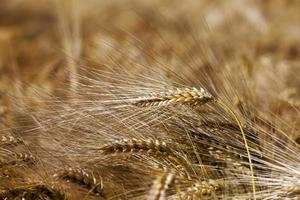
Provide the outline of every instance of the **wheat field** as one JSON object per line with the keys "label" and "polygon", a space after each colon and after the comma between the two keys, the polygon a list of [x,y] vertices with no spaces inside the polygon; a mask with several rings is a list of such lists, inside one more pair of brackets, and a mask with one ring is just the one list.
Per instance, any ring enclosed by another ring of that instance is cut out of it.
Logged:
{"label": "wheat field", "polygon": [[192,200],[212,199],[247,200],[300,199],[300,11],[299,1],[217,0],[186,0],[122,0],[0,0],[0,199],[7,200]]}

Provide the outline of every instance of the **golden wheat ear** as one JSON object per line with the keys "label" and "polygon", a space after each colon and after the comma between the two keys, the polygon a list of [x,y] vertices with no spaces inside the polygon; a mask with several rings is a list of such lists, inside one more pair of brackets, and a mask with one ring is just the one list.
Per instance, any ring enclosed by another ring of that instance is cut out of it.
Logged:
{"label": "golden wheat ear", "polygon": [[14,152],[14,156],[17,161],[21,161],[28,164],[34,164],[36,162],[36,158],[35,157],[32,153],[28,152],[22,152],[20,153],[16,152],[15,154]]}
{"label": "golden wheat ear", "polygon": [[132,138],[134,139],[125,139],[116,141],[111,143],[104,146],[99,149],[103,155],[111,156],[114,155],[129,155],[127,154],[135,155],[139,154],[140,155],[146,155],[147,157],[151,157],[157,159],[162,159],[169,162],[173,165],[175,164],[177,168],[181,168],[181,170],[186,170],[184,169],[188,168],[186,161],[179,155],[181,154],[177,154],[176,148],[170,148],[174,146],[173,145],[169,143],[163,142],[158,140],[146,139],[138,139]]}
{"label": "golden wheat ear", "polygon": [[141,152],[157,154],[163,154],[168,155],[172,153],[172,151],[167,145],[165,142],[160,142],[159,140],[155,140],[147,139],[149,140],[133,139],[124,139],[122,140],[116,141],[110,144],[108,144],[101,148],[99,149],[105,154],[123,153],[130,152]]}
{"label": "golden wheat ear", "polygon": [[159,175],[154,181],[150,190],[147,200],[167,200],[166,193],[167,190],[174,181],[176,177],[175,174],[171,173],[164,173],[163,175]]}
{"label": "golden wheat ear", "polygon": [[63,170],[55,174],[54,173],[54,177],[67,180],[84,187],[90,190],[93,194],[98,195],[104,197],[103,188],[103,181],[101,176],[96,176],[93,172],[93,171],[80,168],[74,168],[70,167],[68,168]]}
{"label": "golden wheat ear", "polygon": [[211,179],[210,180],[202,181],[198,181],[194,183],[193,184],[191,187],[189,187],[179,195],[183,197],[183,199],[200,199],[204,198],[206,199],[211,198],[217,193],[222,191],[222,189],[221,184],[220,184],[215,181]]}
{"label": "golden wheat ear", "polygon": [[156,94],[150,97],[145,97],[140,99],[135,102],[134,101],[134,105],[141,107],[162,106],[164,106],[172,104],[184,104],[197,105],[201,105],[213,100],[213,99],[212,95],[207,92],[202,88],[199,89],[195,88],[189,88],[181,89],[177,88],[177,90],[173,90],[166,93]]}
{"label": "golden wheat ear", "polygon": [[23,140],[20,138],[14,136],[10,134],[6,134],[8,135],[4,135],[0,136],[0,145],[2,146],[13,145],[24,144]]}

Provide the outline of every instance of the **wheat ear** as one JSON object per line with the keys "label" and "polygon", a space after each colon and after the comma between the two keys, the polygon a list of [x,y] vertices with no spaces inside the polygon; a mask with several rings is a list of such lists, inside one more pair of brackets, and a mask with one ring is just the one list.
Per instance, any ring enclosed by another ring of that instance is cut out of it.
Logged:
{"label": "wheat ear", "polygon": [[180,89],[178,88],[177,90],[173,90],[167,93],[163,93],[150,97],[145,97],[138,100],[133,104],[140,107],[162,106],[173,104],[182,103],[182,104],[199,105],[205,104],[207,102],[213,99],[213,97],[207,92],[202,88],[198,89],[196,88],[190,88]]}
{"label": "wheat ear", "polygon": [[35,162],[36,160],[36,159],[32,154],[28,152],[29,153],[14,153],[15,158],[20,161],[26,162],[27,163],[31,163],[31,164]]}
{"label": "wheat ear", "polygon": [[[118,140],[102,147],[100,149],[104,155],[129,153],[144,154],[152,156],[156,157],[154,158],[160,157],[167,160],[172,163],[177,165],[175,166],[178,167],[183,171],[188,168],[188,165],[185,160],[181,156],[176,154],[176,150],[172,148],[170,148],[168,144],[164,142],[160,142],[159,140],[155,140],[149,139],[145,140],[139,139],[124,139],[122,140]],[[188,174],[179,174],[185,176]]]}
{"label": "wheat ear", "polygon": [[0,144],[3,145],[14,145],[19,144],[24,142],[19,138],[17,138],[9,134],[7,135],[2,135],[0,138]]}
{"label": "wheat ear", "polygon": [[220,184],[216,183],[217,182],[211,179],[210,180],[198,182],[194,183],[192,187],[187,188],[186,191],[183,192],[183,195],[184,199],[189,199],[187,200],[194,199],[201,199],[201,197],[205,196],[209,196],[215,193],[216,192],[221,190],[221,188]]}
{"label": "wheat ear", "polygon": [[172,173],[165,173],[165,174],[158,176],[154,181],[150,190],[147,200],[166,200],[166,191],[175,179],[175,175]]}
{"label": "wheat ear", "polygon": [[154,140],[148,139],[148,140],[128,139],[122,139],[124,140],[119,140],[114,142],[110,144],[108,144],[101,148],[99,149],[105,154],[121,153],[132,152],[140,152],[153,153],[164,154],[168,155],[172,152],[165,142],[161,142],[158,140]]}
{"label": "wheat ear", "polygon": [[74,182],[86,187],[87,188],[92,192],[97,195],[99,195],[103,196],[103,181],[101,177],[101,176],[96,177],[93,173],[87,170],[80,168],[75,168],[69,167],[69,168],[62,170],[62,171],[55,174],[54,173],[54,177],[56,177],[66,179]]}

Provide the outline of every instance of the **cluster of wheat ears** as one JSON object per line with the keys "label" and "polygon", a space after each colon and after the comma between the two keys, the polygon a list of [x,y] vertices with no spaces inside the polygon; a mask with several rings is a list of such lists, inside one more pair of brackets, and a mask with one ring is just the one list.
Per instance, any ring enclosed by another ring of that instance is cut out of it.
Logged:
{"label": "cluster of wheat ears", "polygon": [[0,9],[0,200],[36,200],[123,199],[172,200],[221,199],[244,200],[300,199],[300,117],[299,113],[300,99],[300,52],[299,3],[280,1],[178,1],[100,1],[92,0],[36,1],[2,0]]}

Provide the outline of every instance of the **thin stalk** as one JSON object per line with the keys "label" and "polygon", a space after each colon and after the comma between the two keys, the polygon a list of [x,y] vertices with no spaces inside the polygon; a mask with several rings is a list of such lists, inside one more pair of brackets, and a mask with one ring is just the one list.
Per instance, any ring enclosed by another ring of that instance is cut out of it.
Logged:
{"label": "thin stalk", "polygon": [[252,176],[252,185],[253,195],[253,199],[256,200],[256,186],[254,173],[252,161],[252,157],[250,152],[247,140],[244,132],[240,121],[235,113],[226,103],[219,99],[216,99],[216,102],[222,107],[226,109],[231,113],[238,125],[242,135],[245,146],[247,152],[249,164],[251,176]]}

